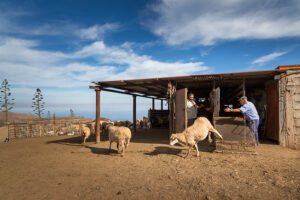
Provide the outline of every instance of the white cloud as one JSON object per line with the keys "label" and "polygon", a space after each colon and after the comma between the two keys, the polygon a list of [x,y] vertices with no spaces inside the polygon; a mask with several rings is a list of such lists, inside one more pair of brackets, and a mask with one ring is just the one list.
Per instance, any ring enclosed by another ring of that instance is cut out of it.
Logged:
{"label": "white cloud", "polygon": [[288,37],[300,37],[300,15],[298,14],[300,9],[300,1],[296,0],[279,1],[275,0],[266,1],[256,0],[249,1],[247,0],[187,0],[183,1],[179,0],[162,0],[157,3],[150,6],[148,10],[156,13],[158,16],[150,22],[148,21],[146,26],[154,33],[164,38],[167,43],[171,45],[179,45],[183,44],[196,45],[212,45],[221,40],[254,39],[266,39]]}
{"label": "white cloud", "polygon": [[[50,87],[65,88],[88,87],[92,81],[124,79],[135,78],[145,78],[182,75],[200,73],[209,69],[201,62],[166,62],[158,61],[146,55],[138,55],[130,49],[121,47],[105,45],[103,41],[97,41],[82,47],[79,51],[65,53],[63,52],[55,52],[38,49],[40,44],[36,41],[13,38],[2,38],[0,41],[0,79],[7,78],[15,85],[21,87]],[[93,64],[81,60],[94,60]]]}
{"label": "white cloud", "polygon": [[116,30],[120,28],[120,25],[116,23],[105,23],[107,24],[99,25],[97,24],[88,28],[84,29],[80,29],[77,33],[77,35],[83,39],[94,40],[96,40],[103,39],[105,34],[108,32],[116,31]]}
{"label": "white cloud", "polygon": [[275,52],[270,54],[269,54],[258,58],[254,60],[251,64],[257,64],[262,65],[267,62],[269,62],[287,53],[288,52]]}

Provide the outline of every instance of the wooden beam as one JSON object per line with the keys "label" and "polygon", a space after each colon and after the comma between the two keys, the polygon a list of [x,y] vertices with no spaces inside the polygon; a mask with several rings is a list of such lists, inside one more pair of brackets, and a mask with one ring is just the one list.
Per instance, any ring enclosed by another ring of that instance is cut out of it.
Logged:
{"label": "wooden beam", "polygon": [[156,99],[152,98],[152,110],[155,110],[155,100]]}
{"label": "wooden beam", "polygon": [[155,82],[147,83],[134,83],[127,81],[123,81],[129,86],[142,86],[144,87],[151,86],[155,85],[160,87],[158,88],[168,89],[167,84],[168,86],[168,82],[166,81],[159,80],[155,80]]}
{"label": "wooden beam", "polygon": [[133,94],[129,92],[125,91],[119,91],[110,89],[104,88],[100,86],[91,86],[88,88],[93,89],[99,89],[103,91],[111,92],[116,93],[128,95],[133,95],[146,98],[157,99],[166,99],[164,98],[154,97],[150,97],[155,95],[145,95]]}
{"label": "wooden beam", "polygon": [[133,95],[133,130],[135,134],[136,132],[136,97],[137,96]]}
{"label": "wooden beam", "polygon": [[161,110],[163,110],[163,100],[161,100]]}
{"label": "wooden beam", "polygon": [[96,95],[96,143],[100,143],[100,133],[101,135],[100,130],[100,94],[101,90],[97,89],[96,91],[95,89]]}
{"label": "wooden beam", "polygon": [[[141,87],[142,89],[146,89],[146,91],[144,90],[134,89],[130,88],[126,88],[126,85],[122,85],[116,86],[103,83],[100,87],[105,88],[113,88],[121,90],[124,90],[130,93],[130,95],[136,95],[132,93],[138,93],[145,94],[147,96],[165,96],[165,91],[159,90],[154,90],[150,88],[142,87],[139,85],[135,85],[137,87]],[[130,86],[134,87],[134,85],[132,85]],[[153,93],[155,94],[151,94],[151,92]]]}

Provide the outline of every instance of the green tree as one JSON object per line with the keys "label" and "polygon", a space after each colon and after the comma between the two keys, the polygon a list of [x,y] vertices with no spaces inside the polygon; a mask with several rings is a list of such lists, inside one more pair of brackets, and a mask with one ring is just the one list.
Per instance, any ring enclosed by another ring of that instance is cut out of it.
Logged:
{"label": "green tree", "polygon": [[16,99],[11,98],[10,86],[7,80],[8,79],[4,79],[4,81],[2,83],[0,90],[1,91],[0,96],[0,110],[5,112],[6,114],[6,122],[8,122],[8,111],[9,111],[13,108],[14,104],[13,101]]}
{"label": "green tree", "polygon": [[73,117],[75,116],[75,114],[73,110],[71,108],[70,111],[70,116]]}
{"label": "green tree", "polygon": [[33,102],[32,108],[33,106],[34,110],[33,110],[38,117],[39,115],[39,118],[41,118],[41,114],[42,116],[44,109],[45,111],[44,106],[45,102],[42,100],[44,99],[42,93],[42,91],[38,88],[37,87],[35,94],[34,93],[34,98],[32,98]]}

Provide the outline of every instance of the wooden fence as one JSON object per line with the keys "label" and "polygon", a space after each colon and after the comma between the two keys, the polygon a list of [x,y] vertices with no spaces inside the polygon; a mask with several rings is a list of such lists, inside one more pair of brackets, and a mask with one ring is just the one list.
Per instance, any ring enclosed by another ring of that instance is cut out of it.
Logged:
{"label": "wooden fence", "polygon": [[87,124],[92,130],[92,119],[90,118],[77,117],[59,118],[52,118],[40,119],[20,120],[8,123],[8,133],[10,139],[18,138],[35,137],[50,136],[65,135],[81,135],[81,124]]}

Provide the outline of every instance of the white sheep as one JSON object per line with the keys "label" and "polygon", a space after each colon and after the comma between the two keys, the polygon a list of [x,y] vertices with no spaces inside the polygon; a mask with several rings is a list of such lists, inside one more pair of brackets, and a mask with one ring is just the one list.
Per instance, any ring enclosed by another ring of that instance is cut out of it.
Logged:
{"label": "white sheep", "polygon": [[131,136],[131,132],[129,128],[127,127],[121,127],[109,125],[107,127],[109,138],[109,153],[111,149],[111,146],[112,142],[116,142],[117,143],[118,153],[120,153],[121,152],[120,147],[122,147],[122,155],[126,154],[125,153],[125,150],[128,146],[130,142]]}
{"label": "white sheep", "polygon": [[194,124],[186,129],[181,133],[172,134],[170,138],[170,145],[173,145],[177,143],[182,143],[188,146],[189,148],[188,152],[185,158],[188,156],[193,146],[195,146],[197,152],[197,156],[198,158],[199,154],[197,143],[203,140],[208,136],[210,132],[215,133],[219,138],[223,139],[222,135],[213,127],[208,119],[204,117],[200,117],[195,120]]}
{"label": "white sheep", "polygon": [[90,128],[88,127],[84,124],[82,125],[81,126],[81,133],[83,137],[83,143],[85,143],[87,138],[89,138],[91,133]]}

